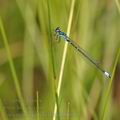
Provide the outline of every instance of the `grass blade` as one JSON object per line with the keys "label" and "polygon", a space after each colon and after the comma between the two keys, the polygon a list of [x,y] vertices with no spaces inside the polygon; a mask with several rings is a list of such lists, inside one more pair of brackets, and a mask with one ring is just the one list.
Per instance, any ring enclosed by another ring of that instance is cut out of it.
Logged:
{"label": "grass blade", "polygon": [[[63,76],[64,68],[66,57],[67,52],[68,44],[66,41],[65,44],[62,58],[61,66],[59,76],[58,82],[59,80],[58,85],[57,91],[58,99],[59,99],[60,92],[62,81]],[[70,12],[69,18],[67,32],[67,34],[69,37],[72,22],[74,9],[75,1],[76,0],[72,0]],[[53,120],[57,119],[56,118],[57,110],[57,106],[56,103],[54,109]]]}
{"label": "grass blade", "polygon": [[4,107],[1,99],[0,100],[0,113],[3,119],[4,120],[8,120],[8,118]]}
{"label": "grass blade", "polygon": [[6,49],[8,60],[10,67],[14,82],[17,94],[18,97],[20,101],[20,104],[24,113],[24,114],[26,117],[27,119],[28,117],[27,109],[26,109],[22,94],[20,88],[18,80],[14,66],[11,53],[10,50],[7,38],[7,36],[6,36],[3,24],[1,17],[0,20],[0,29],[3,39],[4,44]]}
{"label": "grass blade", "polygon": [[120,14],[120,4],[118,0],[115,0],[115,2],[119,12]]}
{"label": "grass blade", "polygon": [[39,105],[39,95],[37,90],[37,108],[36,106],[37,110],[37,120],[40,120],[40,115],[39,114],[40,110]]}
{"label": "grass blade", "polygon": [[115,72],[116,68],[120,55],[120,48],[119,48],[117,56],[115,60],[114,66],[111,79],[110,79],[108,87],[106,91],[106,93],[103,105],[103,110],[101,111],[103,111],[101,115],[102,115],[101,118],[101,120],[105,120],[105,113],[107,112],[106,109],[107,111],[108,100],[112,87],[113,79]]}

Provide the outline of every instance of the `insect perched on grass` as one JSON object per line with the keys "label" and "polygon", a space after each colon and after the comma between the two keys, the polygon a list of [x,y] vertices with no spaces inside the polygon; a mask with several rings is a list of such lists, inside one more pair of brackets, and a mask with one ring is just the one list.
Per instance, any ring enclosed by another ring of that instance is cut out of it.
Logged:
{"label": "insect perched on grass", "polygon": [[62,38],[70,44],[80,53],[86,58],[100,70],[106,77],[111,78],[111,76],[108,72],[104,70],[91,58],[85,51],[86,50],[84,50],[76,43],[68,37],[65,33],[61,31],[59,27],[58,26],[55,30],[55,33],[57,37],[61,37]]}

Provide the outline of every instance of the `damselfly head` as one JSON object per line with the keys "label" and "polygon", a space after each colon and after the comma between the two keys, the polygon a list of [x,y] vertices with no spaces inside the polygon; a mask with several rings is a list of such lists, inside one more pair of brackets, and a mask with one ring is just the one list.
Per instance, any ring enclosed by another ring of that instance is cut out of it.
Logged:
{"label": "damselfly head", "polygon": [[57,40],[59,43],[60,39],[59,35],[60,29],[58,26],[54,31],[55,32],[54,36],[55,35],[56,42]]}
{"label": "damselfly head", "polygon": [[60,27],[57,27],[55,30],[56,33],[60,32]]}

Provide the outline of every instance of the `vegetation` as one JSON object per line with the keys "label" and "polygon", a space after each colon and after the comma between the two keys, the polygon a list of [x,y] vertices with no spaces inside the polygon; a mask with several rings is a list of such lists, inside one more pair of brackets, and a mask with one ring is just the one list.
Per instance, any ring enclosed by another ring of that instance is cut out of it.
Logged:
{"label": "vegetation", "polygon": [[[102,1],[94,0],[30,0],[26,1],[22,0],[1,0],[0,3],[0,120],[93,120],[111,120],[109,119],[120,120],[119,112],[120,102],[120,95],[116,96],[119,92],[120,82],[119,84],[120,76],[120,26],[120,0],[100,0]],[[107,78],[98,70],[85,58],[80,54],[63,39],[57,40],[56,41],[54,29],[58,26],[73,40],[81,46],[95,61],[99,62],[100,66],[111,73],[111,79]]]}

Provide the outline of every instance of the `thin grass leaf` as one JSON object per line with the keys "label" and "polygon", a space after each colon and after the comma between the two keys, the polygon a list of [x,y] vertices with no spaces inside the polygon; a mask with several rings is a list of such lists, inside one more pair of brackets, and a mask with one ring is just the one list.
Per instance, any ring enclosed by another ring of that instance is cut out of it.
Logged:
{"label": "thin grass leaf", "polygon": [[107,111],[105,110],[107,110],[108,100],[112,87],[113,80],[116,68],[120,55],[120,49],[119,47],[118,53],[116,57],[113,69],[112,76],[109,82],[109,83],[106,93],[103,106],[103,110],[101,111],[103,111],[101,115],[101,120],[105,120],[105,115]]}
{"label": "thin grass leaf", "polygon": [[3,119],[4,120],[8,120],[7,114],[4,107],[1,99],[0,100],[0,113]]}
{"label": "thin grass leaf", "polygon": [[120,5],[119,0],[115,0],[115,2],[119,12],[120,14]]}
{"label": "thin grass leaf", "polygon": [[20,101],[20,105],[21,105],[23,111],[26,118],[27,119],[28,119],[28,115],[27,108],[26,109],[25,105],[22,94],[20,88],[17,76],[16,72],[12,58],[12,57],[9,46],[6,34],[4,28],[3,23],[1,17],[0,19],[0,29],[3,39],[4,44],[6,49],[8,60],[10,67],[14,82],[17,94],[18,97]]}
{"label": "thin grass leaf", "polygon": [[56,93],[55,95],[56,99],[57,111],[57,115],[56,115],[58,120],[62,120],[60,118],[60,109],[59,104],[59,100],[57,92]]}
{"label": "thin grass leaf", "polygon": [[49,36],[48,34],[50,46],[49,48],[50,50],[49,55],[50,53],[50,59],[51,57],[50,62],[51,63],[50,66],[52,63],[52,67],[49,68],[52,68],[53,78],[55,81],[56,77],[55,69],[54,60],[53,50],[52,37],[52,31],[51,33],[52,30],[51,23],[52,25],[51,20],[51,15],[50,4],[49,0],[47,0],[48,12],[48,25],[49,29],[48,27],[49,32]]}
{"label": "thin grass leaf", "polygon": [[37,107],[36,105],[37,111],[37,120],[40,120],[40,115],[39,112],[40,114],[39,102],[39,95],[37,90]]}
{"label": "thin grass leaf", "polygon": [[68,102],[67,105],[67,120],[70,120],[70,102]]}
{"label": "thin grass leaf", "polygon": [[[65,42],[65,46],[64,47],[62,59],[60,71],[59,76],[58,82],[59,80],[58,85],[57,92],[58,98],[59,100],[59,98],[61,87],[63,75],[65,62],[67,53],[68,44],[69,43]],[[68,21],[69,19],[68,23],[67,34],[69,37],[72,22],[74,9],[75,4],[75,0],[72,0],[70,11],[69,17]],[[57,109],[57,105],[55,103],[53,118],[53,120],[56,120]]]}
{"label": "thin grass leaf", "polygon": [[49,42],[50,44],[50,48],[49,46],[50,50],[50,53],[49,51],[50,55],[50,59],[51,57],[50,62],[52,64],[49,64],[53,66],[49,68],[52,68],[52,73],[53,79],[54,88],[53,92],[54,90],[55,99],[55,103],[57,107],[57,111],[56,116],[57,119],[60,120],[60,113],[59,104],[59,100],[56,87],[56,76],[55,69],[54,60],[53,49],[52,38],[52,34],[51,30],[52,32],[51,23],[51,17],[50,13],[51,15],[50,11],[51,12],[50,8],[50,4],[49,0],[47,0],[48,12],[48,20],[49,24],[48,22],[49,27],[48,25],[49,29],[49,36],[48,34],[49,38],[50,41]]}
{"label": "thin grass leaf", "polygon": [[[34,45],[32,40],[26,27],[25,32],[24,40],[23,57],[23,78],[22,83],[23,93],[25,97],[26,103],[29,109],[29,111],[32,111],[33,108],[32,103],[30,106],[29,102],[33,100],[33,92],[34,84],[33,84],[34,82],[33,77],[34,79],[33,75],[34,77],[34,62],[35,58],[34,53],[35,53],[34,49]],[[31,14],[28,12],[30,12],[28,7],[26,7],[25,12],[25,18],[26,20],[29,19],[28,25],[29,23],[32,27],[32,21]],[[26,84],[28,84],[28,87],[26,87]],[[34,38],[35,40],[35,36],[34,34]],[[34,10],[33,13],[35,12]],[[34,29],[33,30],[34,32]]]}

